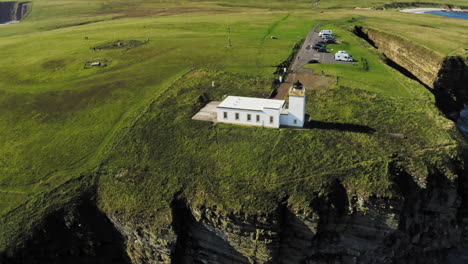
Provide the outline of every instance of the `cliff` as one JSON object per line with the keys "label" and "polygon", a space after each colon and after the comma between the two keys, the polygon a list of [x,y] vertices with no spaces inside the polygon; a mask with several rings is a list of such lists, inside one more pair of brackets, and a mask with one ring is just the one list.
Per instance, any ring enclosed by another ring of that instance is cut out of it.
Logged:
{"label": "cliff", "polygon": [[[231,93],[258,96],[251,87],[264,86],[258,79],[224,72],[192,70],[174,83],[159,97],[152,102],[131,126],[124,128],[120,139],[112,148],[112,154],[101,163],[94,179],[83,174],[72,186],[82,186],[87,179],[92,187],[65,195],[63,186],[44,196],[44,200],[54,201],[55,207],[36,198],[37,204],[30,202],[0,219],[0,237],[11,237],[11,241],[0,240],[0,261],[6,263],[25,263],[33,259],[38,263],[345,263],[444,263],[448,252],[463,242],[464,218],[467,202],[461,144],[452,123],[442,117],[429,100],[398,97],[386,97],[372,92],[339,86],[326,91],[310,91],[308,110],[315,117],[329,117],[318,122],[335,126],[331,128],[317,126],[309,130],[275,130],[216,125],[190,119],[209,100]],[[355,119],[345,118],[337,113],[346,106],[357,106],[350,111]],[[219,80],[217,90],[206,84],[207,79]],[[81,197],[69,203],[62,203],[63,197]],[[361,131],[349,129],[357,124],[368,129]],[[391,132],[402,133],[404,137],[391,137]]]}
{"label": "cliff", "polygon": [[27,15],[30,10],[31,3],[29,2],[0,2],[0,24],[12,22],[16,21],[20,21]]}
{"label": "cliff", "polygon": [[331,263],[393,263],[398,260],[407,263],[434,263],[443,259],[447,250],[457,245],[461,238],[461,229],[458,225],[457,214],[460,203],[456,182],[436,172],[428,177],[425,188],[420,188],[407,173],[395,167],[395,190],[399,195],[389,198],[370,197],[366,199],[352,195],[338,181],[328,188],[326,196],[318,196],[302,206],[293,206],[287,200],[279,202],[276,210],[268,214],[245,214],[241,212],[227,212],[219,209],[215,206],[194,205],[185,200],[174,200],[172,213],[173,225],[167,229],[154,230],[125,228],[123,223],[113,218],[114,223],[125,237],[127,249],[131,254],[132,263]]}
{"label": "cliff", "polygon": [[390,165],[395,196],[389,197],[360,197],[351,193],[337,180],[324,190],[323,194],[314,194],[314,198],[306,203],[299,205],[288,197],[277,202],[277,207],[273,212],[252,214],[221,209],[215,205],[190,201],[179,194],[174,195],[170,211],[158,213],[168,219],[167,224],[155,225],[152,221],[124,220],[110,213],[106,215],[97,209],[92,194],[86,196],[66,209],[60,209],[50,214],[22,248],[9,255],[0,256],[4,263],[20,263],[34,260],[38,263],[100,263],[108,261],[115,263],[396,263],[444,263],[448,250],[460,245],[463,227],[456,217],[460,211],[461,197],[458,192],[459,182],[434,169],[424,181],[417,180],[396,162]]}
{"label": "cliff", "polygon": [[465,87],[468,82],[468,58],[459,56],[444,56],[425,47],[414,43],[406,39],[371,28],[355,27],[355,33],[359,36],[365,39],[372,45],[385,55],[391,64],[410,77],[418,80],[428,88],[432,90],[436,98],[436,102],[438,107],[447,114],[455,119],[457,115],[453,112],[459,112],[468,100],[468,91]]}

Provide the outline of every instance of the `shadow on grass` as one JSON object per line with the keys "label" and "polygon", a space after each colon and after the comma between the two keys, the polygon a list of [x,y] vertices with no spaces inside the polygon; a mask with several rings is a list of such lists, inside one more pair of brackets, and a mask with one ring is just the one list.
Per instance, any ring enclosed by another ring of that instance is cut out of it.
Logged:
{"label": "shadow on grass", "polygon": [[306,128],[312,129],[313,128],[317,129],[334,130],[342,131],[347,132],[363,133],[370,134],[376,132],[376,130],[368,126],[346,123],[342,123],[326,122],[310,120],[303,126]]}

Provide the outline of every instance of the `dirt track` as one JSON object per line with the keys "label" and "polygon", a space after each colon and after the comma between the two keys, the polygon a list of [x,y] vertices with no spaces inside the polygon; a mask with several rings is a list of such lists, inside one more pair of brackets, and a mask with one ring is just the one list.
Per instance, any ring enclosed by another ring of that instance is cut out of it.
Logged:
{"label": "dirt track", "polygon": [[347,64],[351,65],[353,62],[334,61],[334,53],[326,53],[318,52],[308,47],[312,46],[317,42],[321,40],[317,32],[315,32],[319,25],[320,24],[316,24],[307,35],[307,36],[300,50],[296,56],[291,67],[291,70],[287,78],[283,84],[281,84],[274,99],[286,99],[287,93],[293,82],[299,80],[308,90],[313,89],[326,89],[331,85],[335,83],[336,79],[332,77],[313,74],[313,70],[309,69],[304,69],[303,66],[313,59],[317,60],[321,63]]}
{"label": "dirt track", "polygon": [[277,95],[273,99],[286,99],[289,89],[295,81],[299,80],[304,86],[308,90],[323,90],[328,89],[331,85],[336,83],[336,78],[328,76],[317,75],[313,74],[311,70],[307,71],[308,70],[304,69],[299,73],[292,73],[288,75],[287,81],[281,84],[277,91]]}

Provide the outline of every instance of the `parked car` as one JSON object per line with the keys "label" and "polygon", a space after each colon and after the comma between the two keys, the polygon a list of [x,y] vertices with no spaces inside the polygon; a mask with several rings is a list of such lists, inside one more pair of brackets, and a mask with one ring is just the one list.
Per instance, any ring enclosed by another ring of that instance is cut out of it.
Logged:
{"label": "parked car", "polygon": [[324,47],[322,47],[316,50],[319,52],[327,52],[326,48]]}
{"label": "parked car", "polygon": [[323,45],[316,45],[312,47],[314,50],[317,50],[321,48],[325,48],[327,46]]}
{"label": "parked car", "polygon": [[326,38],[325,43],[330,44],[335,44],[336,43],[334,39],[332,38],[328,39],[327,40]]}
{"label": "parked car", "polygon": [[323,41],[319,41],[314,45],[324,45],[327,44]]}
{"label": "parked car", "polygon": [[310,60],[309,59],[308,63],[319,63],[319,61],[314,59]]}

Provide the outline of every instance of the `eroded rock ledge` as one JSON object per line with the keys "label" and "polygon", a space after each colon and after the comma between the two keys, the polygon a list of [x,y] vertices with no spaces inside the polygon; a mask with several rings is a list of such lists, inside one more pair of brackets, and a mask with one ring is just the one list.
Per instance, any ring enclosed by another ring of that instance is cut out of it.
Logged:
{"label": "eroded rock ledge", "polygon": [[432,169],[425,179],[415,178],[395,162],[388,167],[394,183],[392,187],[394,195],[390,197],[360,197],[348,190],[337,180],[308,202],[296,205],[287,197],[279,201],[274,212],[251,214],[229,211],[214,204],[208,205],[192,202],[179,193],[175,195],[167,215],[167,225],[156,225],[149,220],[121,219],[117,212],[104,214],[97,208],[92,194],[83,197],[80,201],[51,213],[31,236],[30,241],[8,254],[0,254],[0,263],[24,263],[33,260],[37,263],[223,263],[425,263],[444,263],[449,249],[457,247],[463,239],[461,220],[457,218],[462,210],[461,188],[458,180],[448,177],[436,169]]}
{"label": "eroded rock ledge", "polygon": [[427,177],[424,187],[420,187],[421,182],[416,183],[409,174],[397,167],[393,167],[396,196],[383,198],[375,197],[362,198],[349,193],[338,180],[328,188],[326,196],[318,196],[307,204],[300,207],[289,204],[288,200],[278,203],[277,209],[273,213],[252,215],[224,211],[215,206],[195,205],[183,198],[176,198],[172,204],[172,213],[173,225],[162,228],[151,229],[142,225],[125,223],[116,217],[109,217],[125,238],[127,251],[133,263],[392,263],[400,261],[404,263],[419,263],[418,261],[431,261],[423,263],[437,263],[445,258],[447,250],[458,245],[461,239],[462,233],[458,225],[457,214],[460,204],[460,198],[457,192],[457,182],[450,180],[440,173],[436,171]]}

